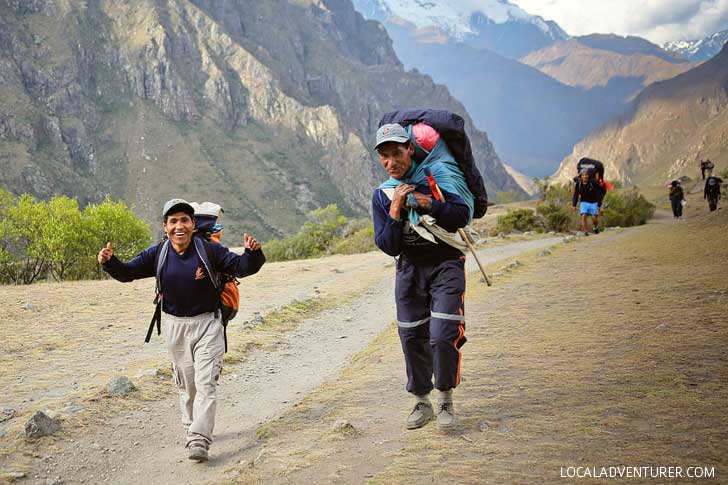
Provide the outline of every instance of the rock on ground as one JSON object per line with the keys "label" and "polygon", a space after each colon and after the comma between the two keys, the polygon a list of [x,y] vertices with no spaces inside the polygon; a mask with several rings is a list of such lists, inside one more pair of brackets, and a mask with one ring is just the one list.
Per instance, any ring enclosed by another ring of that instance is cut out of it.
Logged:
{"label": "rock on ground", "polygon": [[44,436],[50,435],[57,431],[60,427],[60,422],[50,417],[42,411],[38,411],[25,423],[25,435],[30,438],[38,438]]}

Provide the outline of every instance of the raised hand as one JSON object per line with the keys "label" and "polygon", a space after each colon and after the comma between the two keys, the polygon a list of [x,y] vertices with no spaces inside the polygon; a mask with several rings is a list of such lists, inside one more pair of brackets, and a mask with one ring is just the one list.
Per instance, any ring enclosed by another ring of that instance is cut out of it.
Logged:
{"label": "raised hand", "polygon": [[113,255],[114,251],[110,242],[107,242],[106,247],[101,249],[98,255],[97,259],[99,264],[103,264],[109,260]]}
{"label": "raised hand", "polygon": [[249,249],[253,251],[257,251],[257,250],[261,249],[261,245],[259,241],[253,237],[248,235],[247,233],[244,233],[244,245],[243,245],[245,249]]}

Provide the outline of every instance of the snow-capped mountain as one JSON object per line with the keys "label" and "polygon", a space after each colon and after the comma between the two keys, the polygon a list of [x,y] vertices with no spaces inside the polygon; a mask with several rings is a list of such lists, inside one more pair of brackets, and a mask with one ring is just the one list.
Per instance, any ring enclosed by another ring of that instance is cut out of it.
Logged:
{"label": "snow-capped mountain", "polygon": [[691,61],[704,61],[713,57],[719,53],[725,43],[728,42],[728,30],[724,30],[698,40],[676,41],[666,43],[663,47],[666,51],[680,55],[684,58]]}
{"label": "snow-capped mountain", "polygon": [[507,57],[517,58],[554,41],[570,38],[555,22],[545,20],[541,17],[529,14],[516,5],[504,0],[353,0],[354,6],[364,17],[378,20],[384,23],[404,21],[417,29],[435,28],[442,32],[452,41],[463,42],[477,48],[487,48]]}

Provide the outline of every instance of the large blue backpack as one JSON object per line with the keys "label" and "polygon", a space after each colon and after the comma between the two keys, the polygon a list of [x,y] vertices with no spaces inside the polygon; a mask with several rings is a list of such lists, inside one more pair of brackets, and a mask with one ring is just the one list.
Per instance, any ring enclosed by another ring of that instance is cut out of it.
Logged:
{"label": "large blue backpack", "polygon": [[425,109],[417,110],[401,110],[385,113],[380,121],[379,126],[392,123],[397,123],[404,127],[421,122],[431,126],[440,134],[464,175],[468,188],[474,197],[474,207],[473,218],[482,218],[487,211],[488,201],[487,194],[482,176],[476,166],[469,140],[464,128],[464,120],[461,116],[445,110]]}

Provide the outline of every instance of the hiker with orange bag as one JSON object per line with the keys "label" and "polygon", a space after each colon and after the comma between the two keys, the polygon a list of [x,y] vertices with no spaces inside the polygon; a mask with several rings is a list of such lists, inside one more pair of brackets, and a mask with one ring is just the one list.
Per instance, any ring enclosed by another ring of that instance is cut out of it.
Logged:
{"label": "hiker with orange bag", "polygon": [[266,260],[260,245],[254,237],[244,234],[243,245],[246,251],[241,255],[235,254],[220,244],[195,236],[195,211],[192,205],[181,199],[173,199],[165,203],[162,213],[162,226],[166,235],[165,240],[146,249],[126,264],[116,258],[110,241],[99,253],[97,258],[106,273],[123,282],[157,276],[157,309],[147,336],[148,340],[155,321],[164,328],[165,339],[172,362],[175,382],[179,392],[182,421],[187,428],[186,441],[189,459],[200,462],[208,460],[208,450],[213,440],[216,408],[216,385],[221,372],[225,343],[221,297],[220,273],[242,278],[257,273]]}

